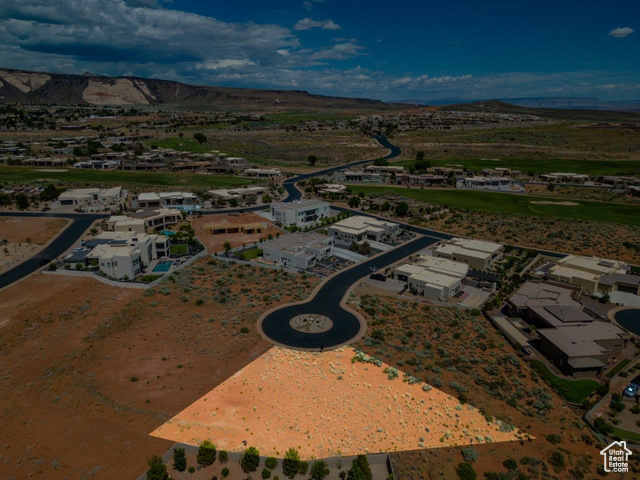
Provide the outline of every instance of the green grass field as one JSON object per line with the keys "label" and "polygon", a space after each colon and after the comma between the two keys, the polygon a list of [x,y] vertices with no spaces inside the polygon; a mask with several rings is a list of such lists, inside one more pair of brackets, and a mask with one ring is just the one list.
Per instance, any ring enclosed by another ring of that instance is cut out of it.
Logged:
{"label": "green grass field", "polygon": [[432,204],[447,205],[451,207],[473,211],[503,214],[510,214],[531,215],[540,217],[618,223],[628,225],[640,226],[640,207],[634,205],[578,200],[571,200],[575,205],[568,206],[557,204],[536,204],[531,202],[545,201],[554,202],[562,202],[567,200],[559,198],[466,190],[430,189],[416,189],[395,187],[350,185],[351,190],[356,194],[362,191],[366,194],[387,194],[392,193]]}
{"label": "green grass field", "polygon": [[558,377],[552,373],[544,363],[536,360],[530,360],[532,366],[563,398],[572,403],[580,403],[599,387],[598,383],[592,380],[587,379],[571,380]]}
{"label": "green grass field", "polygon": [[263,252],[262,249],[255,247],[257,248],[252,248],[245,250],[240,253],[241,258],[244,260],[251,260],[257,258],[257,257],[262,255]]}
{"label": "green grass field", "polygon": [[193,153],[207,153],[211,151],[211,149],[198,143],[195,139],[186,136],[182,138],[178,137],[172,137],[157,139],[147,142],[148,147],[155,146],[161,148],[170,148],[179,151],[187,151]]}
{"label": "green grass field", "polygon": [[99,171],[69,168],[56,171],[42,171],[28,167],[0,167],[0,184],[34,181],[51,180],[57,180],[63,182],[86,183],[107,183],[170,186],[209,187],[220,187],[245,185],[256,182],[252,179],[228,176],[189,174],[162,172]]}
{"label": "green grass field", "polygon": [[618,437],[636,442],[640,442],[640,434],[637,433],[624,430],[612,425],[612,435]]}
{"label": "green grass field", "polygon": [[186,244],[171,244],[170,247],[170,254],[173,255],[185,255],[189,253],[189,246]]}
{"label": "green grass field", "polygon": [[[531,159],[503,158],[501,159],[437,159],[429,160],[432,166],[462,166],[480,173],[482,169],[501,167],[511,168],[513,170],[520,170],[524,176],[530,173],[571,172],[592,175],[640,175],[640,161],[610,160],[588,160],[566,159]],[[392,164],[407,167],[415,165],[415,160],[403,160]]]}
{"label": "green grass field", "polygon": [[328,112],[308,111],[291,111],[289,112],[270,113],[265,115],[265,121],[283,124],[292,124],[310,121],[326,121],[345,120],[355,118],[354,114],[336,112],[326,111]]}

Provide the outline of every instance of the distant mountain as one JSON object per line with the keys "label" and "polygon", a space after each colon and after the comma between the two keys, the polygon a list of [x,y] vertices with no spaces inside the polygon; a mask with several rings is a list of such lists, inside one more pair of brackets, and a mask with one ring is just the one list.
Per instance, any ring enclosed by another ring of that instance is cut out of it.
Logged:
{"label": "distant mountain", "polygon": [[126,105],[158,105],[192,107],[257,108],[271,108],[371,109],[397,108],[402,106],[386,104],[378,100],[314,95],[305,91],[287,90],[269,90],[190,85],[174,81],[127,76],[117,77],[98,75],[86,72],[82,75],[50,73],[5,69],[0,69],[0,103],[47,104],[75,105],[82,104],[119,106]]}
{"label": "distant mountain", "polygon": [[534,108],[516,105],[505,102],[501,100],[490,100],[468,103],[454,104],[437,107],[441,110],[448,111],[462,111],[495,113],[518,114],[533,115],[545,118],[568,120],[596,122],[600,121],[623,122],[631,122],[636,123],[640,122],[640,112],[614,111],[589,109],[549,108]]}
{"label": "distant mountain", "polygon": [[[603,101],[596,97],[520,97],[518,98],[498,98],[498,100],[512,105],[533,108],[568,109],[580,109],[603,110],[619,111],[640,112],[640,100]],[[488,102],[489,100],[455,98],[431,100],[412,99],[399,101],[399,102],[417,105],[428,105],[437,106],[467,104]]]}

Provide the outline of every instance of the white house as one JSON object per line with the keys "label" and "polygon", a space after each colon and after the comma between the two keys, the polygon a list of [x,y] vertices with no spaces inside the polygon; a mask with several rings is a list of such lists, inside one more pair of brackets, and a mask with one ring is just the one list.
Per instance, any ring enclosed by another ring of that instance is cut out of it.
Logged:
{"label": "white house", "polygon": [[328,218],[330,214],[330,204],[324,201],[311,199],[289,202],[280,202],[272,203],[270,209],[272,218],[275,222],[285,226],[296,225],[300,227],[311,226],[323,218]]}
{"label": "white house", "polygon": [[367,241],[375,241],[380,242],[387,238],[393,238],[400,232],[399,224],[391,222],[369,217],[357,215],[349,217],[334,224],[328,228],[328,233],[334,238],[337,245],[348,246],[354,242],[359,243]]}

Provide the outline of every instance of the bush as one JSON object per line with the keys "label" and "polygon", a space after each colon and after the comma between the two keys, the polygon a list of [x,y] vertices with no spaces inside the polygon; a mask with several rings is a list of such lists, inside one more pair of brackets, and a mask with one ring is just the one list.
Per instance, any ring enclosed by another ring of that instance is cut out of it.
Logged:
{"label": "bush", "polygon": [[298,471],[300,460],[299,455],[296,449],[290,447],[285,454],[285,457],[282,462],[283,474],[289,478],[294,478]]}
{"label": "bush", "polygon": [[594,426],[597,431],[605,435],[612,433],[613,429],[613,427],[606,422],[602,417],[598,417],[594,422]]}
{"label": "bush", "polygon": [[271,470],[275,469],[277,466],[277,459],[273,457],[267,457],[265,460],[265,467]]}
{"label": "bush", "polygon": [[228,460],[228,455],[227,451],[223,450],[222,449],[219,453],[219,459],[220,463],[226,463]]}
{"label": "bush", "polygon": [[188,472],[191,474],[193,474],[195,471],[196,470],[194,466],[190,466],[188,469]]}
{"label": "bush", "polygon": [[265,468],[264,468],[261,473],[262,480],[263,479],[269,479],[271,476],[271,472],[269,469]]}
{"label": "bush", "polygon": [[299,463],[298,470],[298,474],[302,475],[306,475],[309,467],[308,462],[302,461]]}
{"label": "bush", "polygon": [[180,472],[184,472],[187,466],[187,462],[185,453],[185,449],[181,448],[175,448],[173,455],[173,468]]}
{"label": "bush", "polygon": [[250,447],[246,449],[240,463],[242,468],[245,473],[253,472],[257,470],[259,463],[259,454],[258,450],[254,447]]}
{"label": "bush", "polygon": [[557,469],[560,470],[564,468],[566,463],[565,462],[565,458],[563,454],[558,450],[552,454],[552,455],[549,461],[549,465],[550,464]]}
{"label": "bush", "polygon": [[227,478],[230,472],[229,468],[226,467],[221,470],[221,474],[222,478]]}
{"label": "bush", "polygon": [[469,447],[465,448],[464,447],[461,451],[462,456],[465,461],[469,463],[473,463],[477,461],[479,456],[478,452],[474,449]]}
{"label": "bush", "polygon": [[323,461],[317,461],[313,463],[311,468],[310,475],[311,480],[323,480],[330,473],[326,463]]}
{"label": "bush", "polygon": [[470,463],[463,462],[458,465],[456,469],[456,473],[461,480],[477,480],[477,474]]}
{"label": "bush", "polygon": [[511,458],[509,458],[502,463],[504,467],[510,470],[514,470],[517,469],[518,466],[517,461]]}
{"label": "bush", "polygon": [[216,458],[216,448],[214,444],[208,440],[203,441],[198,448],[197,459],[197,463],[202,466],[208,466],[214,463]]}

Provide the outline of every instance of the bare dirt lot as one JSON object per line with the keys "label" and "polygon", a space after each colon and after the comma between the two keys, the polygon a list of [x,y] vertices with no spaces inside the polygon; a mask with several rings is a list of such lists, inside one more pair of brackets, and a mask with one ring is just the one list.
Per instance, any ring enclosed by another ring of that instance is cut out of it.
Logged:
{"label": "bare dirt lot", "polygon": [[223,449],[236,452],[243,451],[247,444],[254,446],[265,455],[282,456],[289,447],[299,448],[302,459],[325,458],[392,451],[494,442],[507,442],[525,438],[524,434],[508,425],[490,422],[477,410],[460,404],[456,399],[422,382],[410,381],[400,372],[390,370],[388,365],[355,361],[357,351],[347,348],[321,353],[308,353],[275,347],[156,430],[151,435],[179,442],[197,445],[208,439]]}
{"label": "bare dirt lot", "polygon": [[[414,452],[400,452],[393,455],[397,478],[418,480],[439,478],[446,479],[458,478],[454,470],[468,457],[480,477],[485,472],[504,473],[510,478],[594,478],[601,459],[597,441],[580,417],[582,412],[567,405],[530,367],[524,358],[518,354],[479,312],[432,306],[409,301],[399,301],[383,297],[364,296],[352,300],[366,315],[369,326],[368,335],[358,343],[357,347],[433,385],[492,416],[516,426],[537,438],[530,440],[500,444],[489,444],[451,449],[437,449]],[[509,458],[515,459],[517,467],[510,472],[501,464]],[[516,470],[526,477],[516,477]]]}
{"label": "bare dirt lot", "polygon": [[[191,222],[197,236],[205,245],[210,253],[223,251],[225,242],[229,242],[232,248],[257,242],[261,239],[267,239],[270,235],[274,237],[285,232],[281,229],[276,227],[273,223],[261,216],[253,213],[244,213],[240,214],[229,214],[211,215],[193,218]],[[264,224],[265,228],[264,233],[254,234],[235,233],[229,234],[220,234],[212,235],[207,227],[209,224],[223,224],[225,223],[230,226],[251,224],[253,223]]]}
{"label": "bare dirt lot", "polygon": [[51,239],[64,227],[69,223],[69,220],[52,218],[32,218],[4,217],[0,219],[0,273],[10,269],[25,260],[31,257],[43,248],[46,243]]}
{"label": "bare dirt lot", "polygon": [[3,438],[0,465],[1,478],[25,478],[38,475],[48,479],[134,479],[146,470],[146,461],[154,454],[162,455],[172,443],[148,436],[151,432],[271,347],[257,333],[253,325],[260,314],[276,304],[304,299],[316,283],[316,279],[268,270],[203,260],[170,277],[153,289],[145,292],[111,287],[86,279],[37,275],[0,292],[0,370],[3,380],[0,390],[0,434]]}
{"label": "bare dirt lot", "polygon": [[38,218],[2,217],[0,220],[0,240],[5,240],[9,243],[30,243],[40,245],[44,244],[56,234],[62,227],[68,223],[68,220],[59,218]]}

